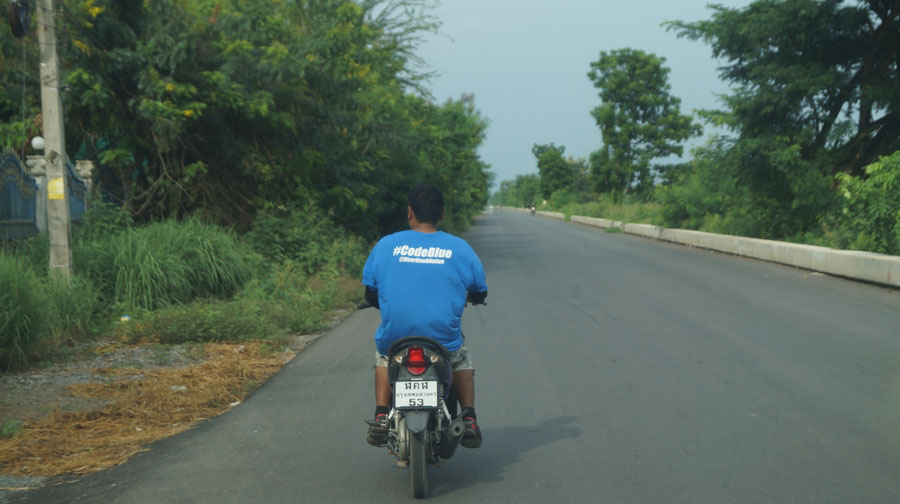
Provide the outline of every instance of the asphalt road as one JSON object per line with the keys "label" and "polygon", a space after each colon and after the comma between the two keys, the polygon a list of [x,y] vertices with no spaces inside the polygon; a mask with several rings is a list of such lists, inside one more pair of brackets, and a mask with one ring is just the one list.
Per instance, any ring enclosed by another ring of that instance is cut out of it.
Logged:
{"label": "asphalt road", "polygon": [[[900,292],[785,267],[511,212],[484,215],[465,236],[484,261],[489,287],[488,306],[467,309],[463,327],[476,364],[477,409],[485,437],[482,449],[460,450],[443,468],[430,470],[431,500],[447,502],[770,503],[900,503]],[[69,484],[16,495],[11,501],[37,503],[180,503],[399,502],[410,500],[408,472],[393,466],[393,456],[366,444],[364,418],[372,415],[372,333],[378,322],[377,311],[359,311],[314,344],[240,406],[189,431],[156,444],[127,463]]]}

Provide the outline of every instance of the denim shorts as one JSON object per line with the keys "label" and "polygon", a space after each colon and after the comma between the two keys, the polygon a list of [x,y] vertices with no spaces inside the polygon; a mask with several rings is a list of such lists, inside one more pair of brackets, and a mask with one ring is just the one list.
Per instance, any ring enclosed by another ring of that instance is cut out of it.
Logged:
{"label": "denim shorts", "polygon": [[[457,350],[450,352],[451,361],[451,365],[454,371],[471,370],[475,371],[468,350],[465,344]],[[388,367],[388,358],[375,351],[375,367]]]}

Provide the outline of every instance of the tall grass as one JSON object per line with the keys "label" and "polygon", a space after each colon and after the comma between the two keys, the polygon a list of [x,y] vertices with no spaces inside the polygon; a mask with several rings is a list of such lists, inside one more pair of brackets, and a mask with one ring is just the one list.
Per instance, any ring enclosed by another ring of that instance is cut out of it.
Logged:
{"label": "tall grass", "polygon": [[291,334],[305,334],[323,329],[327,324],[334,309],[350,306],[360,298],[361,290],[358,278],[321,274],[313,276],[306,274],[298,266],[288,261],[273,267],[269,273],[254,279],[234,298],[229,300],[211,299],[197,300],[187,304],[170,306],[137,316],[127,323],[117,324],[112,330],[112,335],[123,341],[134,342],[156,342],[168,344],[191,342],[231,342],[252,339],[269,341],[277,346]]}
{"label": "tall grass", "polygon": [[7,254],[15,256],[23,260],[26,265],[30,267],[35,274],[39,276],[45,276],[49,271],[49,252],[50,248],[48,236],[40,234],[27,239],[2,242],[0,249]]}
{"label": "tall grass", "polygon": [[46,346],[54,347],[69,341],[79,340],[91,335],[93,319],[100,309],[97,293],[88,280],[76,276],[69,282],[54,276],[48,276],[43,282],[44,299],[47,309],[46,313],[48,334],[42,343]]}
{"label": "tall grass", "polygon": [[[333,309],[349,305],[360,297],[359,276],[367,247],[362,240],[342,231],[318,226],[318,234],[301,229],[309,214],[299,220],[295,214],[287,219],[290,228],[287,237],[274,232],[279,222],[271,220],[256,246],[274,245],[281,256],[297,255],[295,259],[284,257],[263,268],[264,258],[233,233],[195,219],[162,222],[142,227],[105,223],[102,230],[87,227],[74,234],[73,246],[74,277],[71,282],[59,281],[47,274],[48,243],[45,237],[19,243],[13,252],[0,252],[0,371],[25,367],[37,357],[64,344],[96,333],[117,336],[126,341],[155,341],[171,343],[190,341],[231,341],[263,338],[277,346],[287,335],[319,330],[327,324]],[[130,324],[112,323],[124,311],[135,316]]]}
{"label": "tall grass", "polygon": [[84,337],[89,333],[91,319],[98,305],[91,285],[82,279],[75,278],[70,282],[49,275],[43,276],[36,274],[25,258],[13,256],[7,253],[0,253],[0,371],[25,367],[32,357],[58,346],[62,343]]}
{"label": "tall grass", "polygon": [[231,296],[259,271],[262,258],[229,231],[192,218],[181,222],[166,221],[139,228],[130,228],[110,237],[99,238],[84,244],[77,259],[84,274],[94,282],[108,305],[122,308],[151,310],[175,304],[182,304],[197,298]]}
{"label": "tall grass", "polygon": [[11,256],[5,253],[0,253],[0,368],[7,369],[22,366],[27,362],[29,353],[45,333],[47,320],[44,315],[46,311],[38,279],[22,258]]}

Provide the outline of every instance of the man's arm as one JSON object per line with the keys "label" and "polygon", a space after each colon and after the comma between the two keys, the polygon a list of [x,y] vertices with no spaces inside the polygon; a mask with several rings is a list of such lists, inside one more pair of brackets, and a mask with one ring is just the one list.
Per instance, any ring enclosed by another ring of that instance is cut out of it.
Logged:
{"label": "man's arm", "polygon": [[467,292],[467,301],[474,305],[481,304],[485,304],[485,300],[487,295],[487,290],[480,292]]}
{"label": "man's arm", "polygon": [[378,298],[378,293],[377,289],[374,289],[368,286],[365,286],[365,300],[370,304],[376,308],[380,309]]}

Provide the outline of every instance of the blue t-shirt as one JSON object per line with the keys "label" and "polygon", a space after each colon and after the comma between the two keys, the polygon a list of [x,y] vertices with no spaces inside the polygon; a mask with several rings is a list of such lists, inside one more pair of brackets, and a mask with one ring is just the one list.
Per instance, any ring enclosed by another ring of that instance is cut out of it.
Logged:
{"label": "blue t-shirt", "polygon": [[375,342],[379,353],[386,355],[392,343],[400,338],[415,335],[430,337],[438,341],[451,351],[459,349],[463,343],[460,323],[468,292],[487,292],[484,269],[478,257],[465,240],[444,232],[428,233],[406,230],[383,237],[375,246],[368,257],[363,271],[362,284],[377,290],[382,322],[375,333]]}

